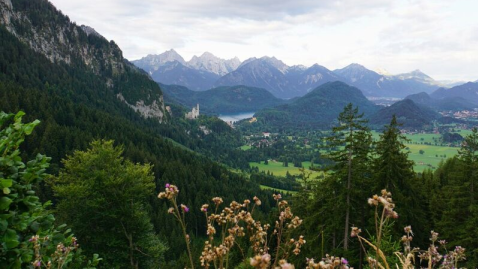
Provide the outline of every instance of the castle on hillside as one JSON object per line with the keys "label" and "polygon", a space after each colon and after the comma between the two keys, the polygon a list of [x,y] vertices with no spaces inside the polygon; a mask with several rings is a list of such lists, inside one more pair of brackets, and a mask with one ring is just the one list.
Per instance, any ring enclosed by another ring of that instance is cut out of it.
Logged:
{"label": "castle on hillside", "polygon": [[192,108],[192,111],[185,114],[185,118],[188,119],[195,119],[199,117],[199,104],[197,104],[197,106]]}

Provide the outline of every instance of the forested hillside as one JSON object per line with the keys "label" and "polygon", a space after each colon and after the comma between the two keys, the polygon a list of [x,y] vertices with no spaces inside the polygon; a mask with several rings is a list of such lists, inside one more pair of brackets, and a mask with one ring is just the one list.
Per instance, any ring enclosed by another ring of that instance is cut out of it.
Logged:
{"label": "forested hillside", "polygon": [[351,103],[355,106],[359,106],[361,110],[369,116],[379,108],[366,99],[359,89],[349,86],[342,82],[337,81],[335,82],[330,82],[318,87],[302,97],[291,101],[287,104],[282,105],[267,109],[262,110],[255,114],[258,122],[252,123],[243,123],[244,128],[260,128],[272,131],[292,129],[328,129],[333,126],[333,122],[346,104]]}
{"label": "forested hillside", "polygon": [[[27,113],[26,120],[38,119],[42,122],[22,146],[22,157],[33,158],[38,152],[52,157],[51,165],[48,171],[55,175],[62,166],[61,160],[76,150],[86,150],[91,142],[96,139],[113,139],[116,145],[124,145],[124,157],[134,162],[151,163],[155,186],[162,186],[166,182],[174,179],[175,183],[182,188],[181,197],[195,197],[188,205],[198,209],[205,198],[229,192],[224,200],[243,199],[254,194],[263,193],[256,184],[250,182],[240,174],[232,173],[222,165],[184,148],[188,147],[205,152],[215,152],[209,156],[231,160],[235,158],[240,166],[240,159],[229,156],[235,152],[224,147],[224,143],[211,137],[212,141],[196,137],[202,132],[198,129],[188,136],[186,129],[192,127],[186,123],[177,122],[168,116],[150,117],[143,113],[138,113],[128,105],[137,103],[152,104],[156,101],[162,113],[162,94],[157,84],[136,68],[123,61],[123,73],[113,74],[107,70],[93,68],[72,55],[69,62],[60,59],[51,61],[43,53],[34,51],[29,44],[20,40],[8,31],[3,24],[0,28],[0,110],[11,113],[22,110]],[[67,17],[61,14],[49,3],[43,0],[14,2],[14,9],[18,8],[32,20],[45,20],[52,24],[43,25],[43,30],[53,27],[66,27],[65,32],[76,31],[81,39],[75,42],[83,42],[89,46],[97,46],[91,58],[100,63],[105,59],[95,56],[108,50],[109,42],[96,36],[83,33],[81,29],[70,22]],[[168,256],[178,258],[178,246],[171,235],[175,235],[176,229],[167,224],[168,220],[160,216],[163,209],[155,199],[150,200],[151,209],[149,213],[155,232],[166,242],[170,242]],[[224,123],[203,119],[208,127],[216,133],[230,132],[230,128]],[[43,184],[38,186],[37,192],[44,202],[51,199],[56,201],[49,186]],[[190,225],[189,229],[198,230],[202,223],[198,216],[192,214],[188,217],[197,225]],[[104,266],[124,263],[121,259],[115,261],[110,257],[105,257]],[[127,245],[127,239],[118,233],[116,240]],[[101,253],[101,249],[84,249],[88,253]],[[120,92],[128,103],[117,97]],[[231,139],[224,135],[223,139],[231,143]],[[57,18],[56,22],[50,21],[52,16]],[[264,204],[267,209],[268,201],[264,199]],[[27,31],[30,25],[22,25]],[[147,95],[152,99],[141,99]],[[88,241],[84,239],[84,244],[89,245]],[[112,84],[106,82],[111,78]],[[186,146],[178,146],[180,142]]]}
{"label": "forested hillside", "polygon": [[164,85],[160,84],[165,96],[165,101],[183,105],[187,107],[193,107],[198,103],[202,112],[209,114],[231,114],[245,112],[254,112],[264,108],[276,106],[285,103],[286,101],[275,97],[265,89],[243,86],[220,87],[200,92],[192,91],[185,87],[176,85]]}

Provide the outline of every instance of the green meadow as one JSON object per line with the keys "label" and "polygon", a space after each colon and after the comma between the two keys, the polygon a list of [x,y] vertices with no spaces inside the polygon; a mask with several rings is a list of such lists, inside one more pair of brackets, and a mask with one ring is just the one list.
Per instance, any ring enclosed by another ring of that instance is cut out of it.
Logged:
{"label": "green meadow", "polygon": [[[301,173],[298,167],[294,167],[292,163],[291,164],[290,162],[288,167],[284,167],[282,162],[277,162],[270,160],[268,164],[264,164],[262,161],[260,164],[256,162],[251,162],[249,163],[251,167],[258,167],[260,171],[270,172],[274,175],[277,176],[281,176],[285,177],[287,172],[292,175],[298,175]],[[303,162],[302,165],[306,170],[307,171],[312,173],[310,178],[318,177],[316,176],[320,176],[323,174],[321,172],[313,171],[308,169],[309,168],[311,163],[309,162]]]}
{"label": "green meadow", "polygon": [[[439,134],[428,133],[426,134],[406,134],[407,139],[411,140],[406,145],[410,151],[409,158],[415,162],[414,170],[417,172],[422,172],[429,168],[435,169],[441,161],[450,158],[456,155],[459,148],[457,147],[439,146],[435,146],[435,143],[440,141],[441,135]],[[462,136],[468,135],[472,131],[464,130],[457,130]],[[372,133],[374,140],[379,140],[379,133],[374,131]],[[432,145],[426,145],[423,143],[429,143]],[[420,150],[423,150],[423,154],[420,154]]]}

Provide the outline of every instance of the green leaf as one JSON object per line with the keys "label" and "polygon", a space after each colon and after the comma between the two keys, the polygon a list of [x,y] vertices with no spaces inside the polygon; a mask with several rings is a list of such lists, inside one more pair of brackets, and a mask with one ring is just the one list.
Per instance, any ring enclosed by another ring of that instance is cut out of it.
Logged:
{"label": "green leaf", "polygon": [[26,135],[30,135],[35,127],[41,122],[39,120],[35,120],[34,122],[27,124],[24,125],[24,131]]}
{"label": "green leaf", "polygon": [[9,248],[13,248],[19,245],[18,237],[15,231],[16,230],[8,229],[7,230],[3,240],[7,247]]}
{"label": "green leaf", "polygon": [[8,188],[12,186],[13,180],[9,179],[0,179],[0,187],[3,188]]}
{"label": "green leaf", "polygon": [[3,188],[3,193],[7,195],[10,193],[10,189],[8,188]]}
{"label": "green leaf", "polygon": [[3,197],[1,198],[0,199],[0,210],[4,210],[7,209],[12,202],[13,201],[9,198],[7,197]]}
{"label": "green leaf", "polygon": [[8,225],[8,222],[4,219],[0,219],[0,231],[3,232],[7,229]]}

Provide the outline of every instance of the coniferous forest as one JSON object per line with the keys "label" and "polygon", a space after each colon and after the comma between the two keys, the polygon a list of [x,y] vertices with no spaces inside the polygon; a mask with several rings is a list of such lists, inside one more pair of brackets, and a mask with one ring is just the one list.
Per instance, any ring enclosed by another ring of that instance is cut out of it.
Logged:
{"label": "coniferous forest", "polygon": [[[277,107],[265,109],[250,120],[231,125],[215,116],[202,115],[193,120],[183,117],[191,109],[164,97],[160,87],[148,74],[125,59],[119,46],[99,35],[86,32],[46,0],[0,0],[0,168],[0,268],[357,268],[476,268],[478,263],[478,132],[476,125],[463,135],[447,131],[443,143],[455,143],[456,155],[443,158],[437,167],[416,171],[416,163],[410,157],[410,142],[401,116],[393,113],[379,129],[369,122],[369,116],[380,109],[365,98],[360,91],[341,82],[332,82],[296,100],[271,100]],[[300,173],[282,175],[258,168],[254,163],[270,166],[280,162],[284,168],[294,166]],[[289,112],[300,114],[303,109],[315,112],[293,118]],[[219,97],[208,104],[211,112],[220,101]],[[322,105],[332,96],[337,101]],[[452,124],[465,124],[454,119]]]}

